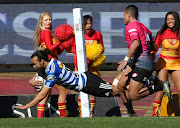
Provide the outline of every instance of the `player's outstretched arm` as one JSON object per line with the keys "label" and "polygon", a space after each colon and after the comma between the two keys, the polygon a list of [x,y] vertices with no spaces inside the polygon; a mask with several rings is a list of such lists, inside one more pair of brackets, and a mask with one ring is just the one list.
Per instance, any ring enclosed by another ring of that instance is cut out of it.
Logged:
{"label": "player's outstretched arm", "polygon": [[134,54],[136,50],[140,44],[139,40],[134,40],[132,44],[129,49],[129,51],[124,59],[125,60],[123,60],[117,63],[120,65],[117,67],[118,72],[119,71],[123,70],[125,66],[126,66],[128,61]]}
{"label": "player's outstretched arm", "polygon": [[32,101],[25,105],[21,106],[11,106],[14,108],[25,109],[29,108],[33,106],[42,100],[48,93],[51,89],[52,88],[44,87],[42,89],[36,96]]}

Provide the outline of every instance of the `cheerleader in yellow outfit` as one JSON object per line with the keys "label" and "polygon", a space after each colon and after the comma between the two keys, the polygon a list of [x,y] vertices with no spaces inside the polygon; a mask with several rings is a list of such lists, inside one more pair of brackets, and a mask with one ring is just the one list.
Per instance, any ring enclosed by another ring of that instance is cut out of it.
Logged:
{"label": "cheerleader in yellow outfit", "polygon": [[[156,53],[161,44],[162,44],[162,50],[159,57],[158,61],[156,65],[156,69],[158,76],[160,80],[164,81],[168,80],[168,74],[170,74],[174,84],[178,92],[179,100],[180,98],[180,56],[179,52],[180,48],[180,43],[179,41],[180,37],[180,33],[179,31],[180,27],[180,23],[179,16],[176,12],[172,11],[169,11],[166,15],[164,24],[160,30],[158,31],[156,39],[157,51],[156,49]],[[160,110],[161,100],[164,92],[160,91],[156,94],[153,105],[153,113],[152,115],[153,117],[160,116]]]}

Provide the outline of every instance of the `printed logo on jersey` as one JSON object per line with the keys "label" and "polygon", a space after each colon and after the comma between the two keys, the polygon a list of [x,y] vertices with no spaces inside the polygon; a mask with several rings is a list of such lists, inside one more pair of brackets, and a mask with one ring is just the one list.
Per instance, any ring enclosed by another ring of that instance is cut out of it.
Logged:
{"label": "printed logo on jersey", "polygon": [[131,29],[128,31],[130,34],[130,36],[137,34],[138,34],[137,29]]}
{"label": "printed logo on jersey", "polygon": [[47,80],[52,81],[53,81],[57,78],[56,77],[55,75],[48,75],[47,78]]}
{"label": "printed logo on jersey", "polygon": [[63,63],[61,62],[59,66],[59,67],[63,69]]}
{"label": "printed logo on jersey", "polygon": [[131,29],[128,31],[129,33],[137,31],[137,29]]}
{"label": "printed logo on jersey", "polygon": [[137,77],[138,75],[138,73],[133,73],[132,77]]}
{"label": "printed logo on jersey", "polygon": [[105,93],[105,94],[108,98],[110,94],[109,93],[109,92]]}

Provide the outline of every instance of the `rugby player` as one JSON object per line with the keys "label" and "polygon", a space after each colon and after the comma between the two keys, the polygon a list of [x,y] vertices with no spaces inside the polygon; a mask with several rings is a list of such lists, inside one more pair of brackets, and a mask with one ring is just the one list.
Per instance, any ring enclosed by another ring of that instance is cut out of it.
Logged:
{"label": "rugby player", "polygon": [[23,106],[13,106],[13,108],[25,109],[29,108],[33,106],[42,100],[48,93],[54,85],[55,83],[68,89],[74,90],[78,92],[81,91],[94,96],[103,97],[110,97],[114,96],[119,95],[119,91],[115,85],[110,85],[112,84],[108,83],[99,77],[99,76],[87,71],[82,73],[78,72],[73,72],[69,69],[61,62],[54,59],[53,58],[49,59],[48,56],[50,54],[50,50],[46,49],[43,51],[39,50],[33,53],[31,57],[31,61],[34,68],[41,72],[45,70],[46,76],[46,82],[39,93],[36,96],[32,101],[27,104]]}
{"label": "rugby player", "polygon": [[[152,94],[157,91],[162,90],[164,89],[167,94],[170,95],[170,91],[169,89],[168,82],[166,82],[162,84],[162,82],[157,82],[152,86],[146,87],[144,86],[149,78],[150,78],[154,69],[154,64],[153,57],[151,53],[151,47],[154,42],[154,40],[152,37],[152,33],[141,23],[137,21],[138,13],[138,9],[135,5],[130,5],[125,9],[124,14],[124,24],[126,25],[125,34],[125,39],[128,45],[129,50],[126,56],[122,61],[118,62],[119,65],[117,69],[119,71],[124,69],[124,68],[127,64],[129,65],[122,74],[121,78],[119,79],[118,86],[122,100],[128,111],[128,114],[124,117],[129,117],[136,116],[136,114],[132,106],[132,101],[130,100],[138,100],[142,98]],[[130,79],[129,85],[129,89],[127,91],[126,87],[128,79]],[[131,60],[130,64],[127,63]]]}

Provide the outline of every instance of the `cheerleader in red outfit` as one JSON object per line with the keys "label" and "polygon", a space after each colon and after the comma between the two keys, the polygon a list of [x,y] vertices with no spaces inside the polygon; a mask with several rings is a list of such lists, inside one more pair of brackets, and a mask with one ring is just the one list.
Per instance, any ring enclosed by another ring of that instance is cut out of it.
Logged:
{"label": "cheerleader in red outfit", "polygon": [[[86,49],[87,61],[88,67],[88,71],[93,72],[95,74],[100,76],[101,75],[99,71],[99,65],[103,63],[106,59],[106,56],[104,55],[102,55],[104,51],[104,46],[102,37],[101,33],[92,29],[93,21],[92,22],[92,17],[90,15],[87,15],[83,16],[84,25],[85,41]],[[75,68],[76,72],[78,70],[77,61],[76,48],[75,43],[73,43],[72,52],[73,54],[74,52],[74,60]],[[93,117],[94,113],[95,101],[96,101],[95,97],[91,95],[90,98],[91,112]],[[79,110],[79,115],[81,118],[81,100],[79,96],[78,100]]]}
{"label": "cheerleader in red outfit", "polygon": [[[46,12],[42,12],[40,16],[39,17],[38,23],[36,27],[35,33],[33,39],[34,37],[35,46],[35,50],[37,50],[39,46],[41,46],[41,50],[43,50],[46,48],[50,49],[51,51],[51,55],[48,57],[53,58],[58,61],[58,55],[60,55],[63,50],[63,47],[59,47],[59,44],[60,46],[61,42],[57,41],[53,36],[51,32],[52,28],[52,19],[51,15]],[[60,113],[60,117],[62,117],[62,118],[67,116],[66,109],[66,99],[68,91],[63,87],[56,84],[54,86],[59,93],[58,102],[58,108]],[[42,101],[38,103],[37,108],[37,117],[40,118],[44,116],[44,112],[47,100],[50,94],[50,91],[49,93]],[[35,81],[35,79],[36,75],[30,80],[29,81],[30,85],[37,87],[38,85],[42,85],[43,84],[39,81]]]}
{"label": "cheerleader in red outfit", "polygon": [[[157,51],[156,49],[156,53],[161,44],[162,44],[162,50],[159,57],[158,61],[156,65],[156,70],[158,74],[159,79],[163,81],[169,80],[168,79],[168,74],[170,74],[173,82],[178,92],[179,100],[180,98],[180,56],[179,52],[180,48],[180,41],[179,43],[180,35],[180,31],[179,33],[180,26],[180,22],[179,17],[177,13],[173,11],[171,11],[166,14],[166,15],[164,24],[158,33],[156,39]],[[161,91],[156,94],[153,105],[153,113],[152,115],[153,117],[160,116],[160,109],[161,101],[163,94],[163,92]]]}

